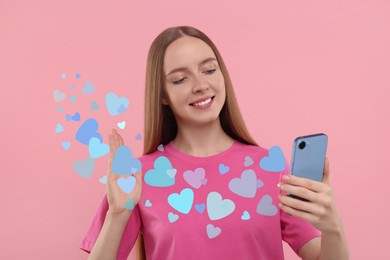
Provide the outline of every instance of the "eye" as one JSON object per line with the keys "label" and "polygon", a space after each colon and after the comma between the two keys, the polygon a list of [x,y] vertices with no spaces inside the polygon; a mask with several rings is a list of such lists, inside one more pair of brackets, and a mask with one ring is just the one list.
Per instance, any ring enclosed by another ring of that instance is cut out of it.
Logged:
{"label": "eye", "polygon": [[210,75],[208,74],[213,74],[216,70],[217,69],[210,69],[208,70],[207,70],[203,73]]}
{"label": "eye", "polygon": [[186,78],[187,77],[184,77],[178,80],[173,81],[173,85],[174,83],[175,85],[183,83]]}

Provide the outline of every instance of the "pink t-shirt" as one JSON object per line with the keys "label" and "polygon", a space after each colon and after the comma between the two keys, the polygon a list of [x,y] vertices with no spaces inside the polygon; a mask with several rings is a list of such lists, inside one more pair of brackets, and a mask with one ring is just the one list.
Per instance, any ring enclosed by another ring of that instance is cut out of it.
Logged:
{"label": "pink t-shirt", "polygon": [[[320,236],[320,232],[307,222],[286,214],[277,207],[280,190],[277,186],[283,174],[288,174],[289,170],[281,152],[275,148],[273,153],[261,147],[246,145],[236,141],[231,147],[219,154],[207,157],[194,157],[176,150],[173,145],[169,144],[153,153],[141,157],[143,176],[143,188],[140,202],[134,209],[124,232],[119,249],[118,259],[126,259],[134,244],[139,231],[143,234],[147,259],[225,259],[283,259],[282,239],[287,242],[295,252],[312,238]],[[83,250],[90,251],[98,236],[104,221],[108,206],[106,196],[102,202],[88,232],[80,245]]]}

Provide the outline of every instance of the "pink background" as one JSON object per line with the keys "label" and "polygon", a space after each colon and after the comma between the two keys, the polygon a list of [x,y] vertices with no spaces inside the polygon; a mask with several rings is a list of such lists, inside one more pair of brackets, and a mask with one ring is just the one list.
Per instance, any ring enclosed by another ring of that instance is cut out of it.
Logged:
{"label": "pink background", "polygon": [[[65,122],[65,114],[80,111],[83,120],[93,115],[100,123],[99,131],[106,141],[108,131],[123,119],[127,122],[126,130],[120,130],[135,155],[140,155],[142,144],[133,138],[143,128],[143,96],[146,53],[151,42],[157,34],[168,26],[188,24],[199,28],[211,36],[219,48],[229,68],[243,115],[253,136],[264,147],[280,145],[289,159],[294,136],[320,132],[328,133],[330,139],[328,153],[331,164],[331,178],[338,207],[343,217],[352,259],[382,259],[387,255],[390,225],[387,218],[390,213],[388,199],[389,176],[388,167],[390,92],[390,2],[382,0],[278,1],[194,1],[188,4],[178,0],[160,1],[111,1],[67,1],[55,0],[19,1],[0,2],[0,50],[1,174],[0,259],[85,259],[86,255],[77,248],[106,189],[98,181],[105,173],[107,157],[97,159],[94,175],[89,179],[81,178],[72,168],[73,162],[88,157],[87,147],[75,142],[74,135],[80,123]],[[104,97],[109,91],[130,98],[130,106],[125,115],[110,117],[104,107]],[[81,95],[81,88],[88,79],[95,85],[94,95]],[[67,93],[67,99],[59,103],[53,101],[53,89]],[[91,112],[88,105],[95,99],[101,107],[100,111]],[[55,133],[56,123],[62,123],[66,129],[63,133]],[[61,146],[61,141],[72,141],[71,147],[66,152]],[[286,246],[286,259],[298,259]],[[71,94],[77,94],[77,102],[72,103],[68,99]],[[75,79],[75,73],[80,73],[81,78]],[[64,108],[63,112],[56,111],[59,106]],[[61,78],[61,73],[66,73],[66,79]]]}

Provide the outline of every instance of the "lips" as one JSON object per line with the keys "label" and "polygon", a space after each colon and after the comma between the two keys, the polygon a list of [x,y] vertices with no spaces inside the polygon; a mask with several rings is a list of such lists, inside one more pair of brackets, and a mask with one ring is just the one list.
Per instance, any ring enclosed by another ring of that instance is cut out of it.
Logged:
{"label": "lips", "polygon": [[213,97],[208,97],[200,99],[190,104],[190,106],[203,106],[208,104],[213,100],[215,96],[211,96]]}

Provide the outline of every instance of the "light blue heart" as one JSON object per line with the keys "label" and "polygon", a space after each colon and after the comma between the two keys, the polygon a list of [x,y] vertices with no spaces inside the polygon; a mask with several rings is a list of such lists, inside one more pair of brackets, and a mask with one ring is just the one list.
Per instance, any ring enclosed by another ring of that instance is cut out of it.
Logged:
{"label": "light blue heart", "polygon": [[248,156],[245,157],[244,166],[246,167],[251,166],[254,162],[252,158]]}
{"label": "light blue heart", "polygon": [[95,165],[94,159],[90,158],[87,158],[83,161],[76,161],[73,165],[73,169],[81,176],[87,179],[91,177],[94,169],[94,165]]}
{"label": "light blue heart", "polygon": [[142,136],[139,132],[135,137],[135,140],[139,141],[142,140]]}
{"label": "light blue heart", "polygon": [[194,193],[191,189],[187,188],[185,188],[179,193],[181,194],[175,193],[174,193],[168,196],[168,203],[176,210],[184,214],[188,214],[190,211],[192,207],[194,198]]}
{"label": "light blue heart", "polygon": [[121,190],[128,194],[130,194],[132,190],[133,190],[136,183],[136,180],[134,176],[130,176],[126,178],[119,178],[117,181],[117,183]]}
{"label": "light blue heart", "polygon": [[64,130],[63,126],[61,124],[57,124],[56,127],[55,132],[58,133],[65,131]]}
{"label": "light blue heart", "polygon": [[135,205],[134,206],[134,201],[131,199],[127,199],[129,200],[125,203],[124,203],[123,207],[126,209],[131,210],[133,210]]}
{"label": "light blue heart", "polygon": [[128,109],[127,108],[129,104],[129,100],[125,97],[120,97],[120,98],[114,93],[108,93],[106,96],[106,106],[108,111],[111,116],[114,116],[120,114],[118,111],[121,107],[122,105],[124,109]]}
{"label": "light blue heart", "polygon": [[231,168],[223,164],[220,164],[219,166],[219,170],[220,174],[227,174],[225,173],[229,172],[230,169]]}
{"label": "light blue heart", "polygon": [[87,81],[86,82],[83,87],[82,89],[82,93],[86,94],[90,94],[94,93],[94,87],[92,83],[93,82]]}
{"label": "light blue heart", "polygon": [[59,91],[60,90],[55,89],[53,92],[53,97],[55,101],[55,102],[59,102],[65,99],[66,95],[66,94]]}
{"label": "light blue heart", "polygon": [[179,218],[179,217],[178,215],[171,212],[169,212],[168,215],[169,222],[172,223],[176,222]]}
{"label": "light blue heart", "polygon": [[76,102],[77,98],[76,95],[72,95],[69,99],[70,102]]}
{"label": "light blue heart", "polygon": [[62,112],[63,111],[63,107],[58,107],[57,110],[58,112]]}
{"label": "light blue heart", "polygon": [[126,146],[120,146],[116,151],[113,160],[112,165],[112,169],[113,173],[118,174],[132,174],[141,170],[142,169],[142,165],[140,161],[136,158],[132,157],[132,152],[130,148]]}
{"label": "light blue heart", "polygon": [[261,199],[257,207],[257,208],[256,212],[261,215],[266,216],[273,216],[277,214],[277,208],[276,206],[272,204],[272,197],[269,195],[264,195]]}
{"label": "light blue heart", "polygon": [[99,182],[103,184],[107,184],[107,176],[105,175],[106,176],[102,176],[99,180]]}
{"label": "light blue heart", "polygon": [[95,102],[97,101],[92,101],[90,107],[91,110],[99,110],[100,108],[100,106]]}
{"label": "light blue heart", "polygon": [[119,128],[123,130],[125,128],[126,124],[126,122],[124,121],[120,121],[122,122],[118,122],[117,125]]}
{"label": "light blue heart", "polygon": [[62,73],[61,76],[62,79],[66,79],[66,74],[64,73]]}
{"label": "light blue heart", "polygon": [[286,164],[285,158],[281,149],[279,146],[274,146],[270,148],[268,153],[269,155],[264,157],[261,159],[259,164],[261,169],[272,172],[280,172],[284,170],[285,170]]}
{"label": "light blue heart", "polygon": [[175,177],[171,178],[167,173],[167,170],[169,170],[173,169],[172,165],[168,158],[164,156],[160,156],[155,160],[154,165],[154,169],[151,169],[146,172],[144,179],[147,184],[151,186],[158,187],[166,187],[171,186],[175,184]]}
{"label": "light blue heart", "polygon": [[78,73],[76,73],[75,76],[76,79],[80,78],[82,76]]}
{"label": "light blue heart", "polygon": [[233,201],[226,199],[223,200],[221,195],[217,192],[210,192],[207,198],[207,211],[209,216],[211,220],[216,220],[224,218],[231,214],[235,209],[235,205]]}
{"label": "light blue heart", "polygon": [[68,150],[70,147],[71,143],[69,142],[62,142],[62,145],[63,149]]}
{"label": "light blue heart", "polygon": [[250,219],[250,215],[248,211],[244,211],[243,215],[241,217],[242,220],[249,220]]}
{"label": "light blue heart", "polygon": [[151,201],[149,200],[148,199],[145,203],[145,207],[151,207],[152,205]]}
{"label": "light blue heart", "polygon": [[232,179],[229,183],[229,189],[234,193],[243,197],[248,198],[254,198],[256,194],[257,188],[257,178],[256,174],[253,170],[249,169],[244,171],[243,171],[241,175],[241,178],[236,178]]}
{"label": "light blue heart", "polygon": [[102,143],[101,142],[98,138],[94,137],[92,137],[89,141],[89,153],[91,158],[97,158],[101,157],[105,155],[109,152],[110,148],[109,145]]}

